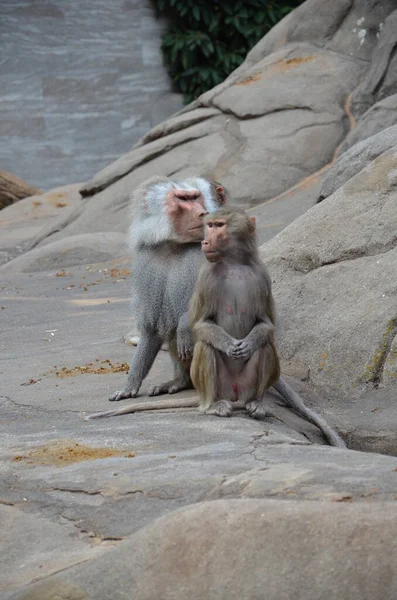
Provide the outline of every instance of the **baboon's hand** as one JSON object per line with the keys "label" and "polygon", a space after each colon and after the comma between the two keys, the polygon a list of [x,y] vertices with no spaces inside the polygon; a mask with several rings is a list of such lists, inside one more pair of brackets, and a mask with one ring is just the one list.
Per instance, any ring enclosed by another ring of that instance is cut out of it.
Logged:
{"label": "baboon's hand", "polygon": [[177,342],[177,347],[178,357],[181,362],[187,362],[191,361],[193,354],[193,343],[190,336],[181,336]]}
{"label": "baboon's hand", "polygon": [[184,363],[191,361],[193,354],[193,350],[194,344],[192,334],[190,328],[184,327],[179,327],[177,334],[177,351],[179,360]]}
{"label": "baboon's hand", "polygon": [[229,357],[230,357],[234,358],[234,354],[236,345],[239,341],[229,336],[228,335],[228,339],[223,339],[218,341],[214,346]]}
{"label": "baboon's hand", "polygon": [[237,360],[248,360],[252,355],[252,349],[250,344],[245,340],[237,340],[234,346],[230,355],[233,358]]}
{"label": "baboon's hand", "polygon": [[137,397],[139,389],[133,389],[131,390],[125,389],[123,390],[114,392],[111,396],[110,395],[109,401],[119,401],[123,399],[129,398],[133,398]]}

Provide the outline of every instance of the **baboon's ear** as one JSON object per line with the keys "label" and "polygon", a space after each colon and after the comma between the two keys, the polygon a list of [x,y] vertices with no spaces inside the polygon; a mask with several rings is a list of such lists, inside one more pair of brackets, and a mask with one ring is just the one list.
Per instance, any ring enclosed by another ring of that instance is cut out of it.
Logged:
{"label": "baboon's ear", "polygon": [[220,204],[222,204],[222,205],[226,203],[226,194],[224,189],[222,185],[216,184],[215,190],[216,190]]}
{"label": "baboon's ear", "polygon": [[256,217],[254,216],[250,217],[249,216],[250,230],[250,231],[254,232],[256,229]]}

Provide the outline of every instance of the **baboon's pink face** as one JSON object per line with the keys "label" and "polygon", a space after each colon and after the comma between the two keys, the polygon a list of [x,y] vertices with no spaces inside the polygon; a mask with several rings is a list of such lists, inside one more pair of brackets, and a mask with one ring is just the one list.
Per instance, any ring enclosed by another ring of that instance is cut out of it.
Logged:
{"label": "baboon's pink face", "polygon": [[204,239],[201,243],[203,252],[209,262],[217,262],[227,248],[229,242],[229,238],[227,228],[227,221],[222,218],[216,218],[214,219],[207,219],[205,226],[205,235]]}
{"label": "baboon's pink face", "polygon": [[202,193],[198,190],[183,190],[173,189],[167,194],[166,202],[167,214],[173,224],[174,230],[178,237],[178,241],[184,243],[197,242],[203,239],[203,218],[208,212],[205,207],[205,202]]}

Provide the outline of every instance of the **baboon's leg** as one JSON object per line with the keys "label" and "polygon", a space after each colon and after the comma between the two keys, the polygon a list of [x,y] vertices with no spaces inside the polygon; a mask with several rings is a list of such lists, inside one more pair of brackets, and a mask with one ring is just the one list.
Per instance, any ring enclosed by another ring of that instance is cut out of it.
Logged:
{"label": "baboon's leg", "polygon": [[193,384],[199,393],[200,397],[200,411],[205,412],[217,399],[217,367],[216,352],[213,347],[203,342],[197,341],[194,348],[193,358],[190,370],[190,376]]}
{"label": "baboon's leg", "polygon": [[145,330],[142,334],[136,350],[134,353],[131,363],[126,385],[123,390],[114,392],[109,399],[111,401],[119,401],[126,398],[135,398],[138,394],[142,381],[146,376],[150,369],[161,347],[161,339],[153,332]]}
{"label": "baboon's leg", "polygon": [[189,363],[185,364],[182,364],[178,357],[176,343],[173,339],[168,345],[170,354],[174,368],[174,378],[162,384],[151,386],[148,391],[148,396],[155,396],[166,393],[173,394],[183,390],[193,388],[189,373]]}
{"label": "baboon's leg", "polygon": [[[278,357],[274,345],[270,343],[258,350],[252,357],[243,374],[247,380],[246,388],[247,392],[244,398],[247,412],[254,418],[264,418],[266,414],[265,398],[266,392],[269,388],[279,377],[280,370]],[[252,381],[251,385],[248,384]]]}

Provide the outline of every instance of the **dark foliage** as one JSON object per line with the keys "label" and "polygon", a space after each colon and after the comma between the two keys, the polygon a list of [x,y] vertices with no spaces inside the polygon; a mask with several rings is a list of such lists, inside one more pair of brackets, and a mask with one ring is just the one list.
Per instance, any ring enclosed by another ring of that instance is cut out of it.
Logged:
{"label": "dark foliage", "polygon": [[163,37],[162,48],[167,66],[176,90],[184,94],[184,99],[187,103],[222,81],[236,68],[242,63],[248,51],[280,20],[295,7],[301,4],[303,0],[214,0],[153,0],[158,14],[167,17],[168,27]]}

